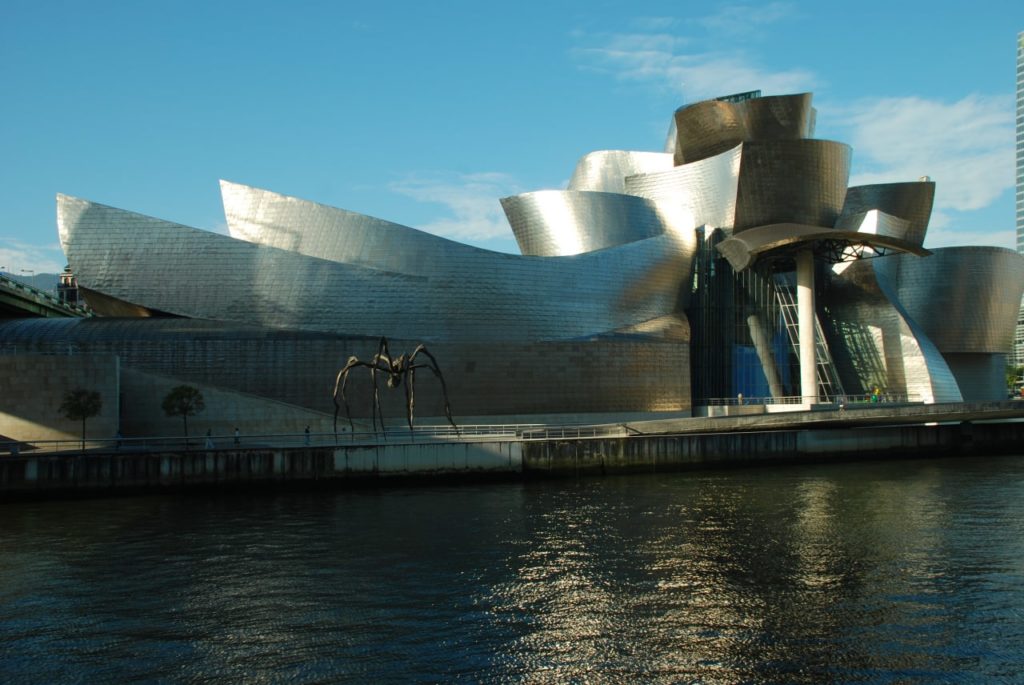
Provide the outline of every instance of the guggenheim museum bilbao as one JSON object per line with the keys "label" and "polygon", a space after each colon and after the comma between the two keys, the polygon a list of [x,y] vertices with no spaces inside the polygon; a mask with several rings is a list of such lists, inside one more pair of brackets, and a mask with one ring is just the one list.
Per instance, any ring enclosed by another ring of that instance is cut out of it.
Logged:
{"label": "guggenheim museum bilbao", "polygon": [[[565,190],[542,190],[500,199],[522,254],[491,252],[362,214],[227,181],[220,185],[230,237],[64,195],[56,197],[59,240],[94,318],[15,320],[0,323],[0,340],[36,354],[116,354],[120,367],[292,409],[331,414],[334,378],[350,356],[371,360],[383,335],[395,356],[425,344],[440,366],[457,422],[660,413],[687,415],[741,395],[746,403],[822,403],[873,394],[926,403],[1000,398],[1024,283],[1024,258],[1009,249],[990,247],[923,248],[936,186],[928,179],[849,187],[851,147],[815,137],[811,94],[762,97],[756,92],[695,103],[675,111],[665,152],[602,150],[581,157]],[[442,389],[432,374],[419,375],[415,389],[417,421],[444,420]],[[367,420],[373,408],[369,372],[356,369],[347,392],[353,415]],[[404,394],[381,387],[388,422],[405,423]]]}

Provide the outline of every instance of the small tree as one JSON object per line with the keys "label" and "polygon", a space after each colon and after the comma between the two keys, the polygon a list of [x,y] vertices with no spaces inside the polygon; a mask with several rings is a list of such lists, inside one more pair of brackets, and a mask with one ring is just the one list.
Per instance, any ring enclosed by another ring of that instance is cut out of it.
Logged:
{"label": "small tree", "polygon": [[180,385],[171,389],[162,402],[162,408],[167,416],[181,416],[183,420],[184,434],[187,442],[188,437],[187,418],[197,414],[205,409],[205,402],[202,394],[197,388],[187,385]]}
{"label": "small tree", "polygon": [[1009,389],[1014,389],[1018,379],[1024,376],[1024,366],[1007,365],[1006,370],[1006,384]]}
{"label": "small tree", "polygon": [[86,433],[86,421],[100,413],[102,406],[102,399],[100,393],[82,388],[76,388],[66,393],[58,411],[67,419],[82,422],[82,435],[81,448],[84,452]]}

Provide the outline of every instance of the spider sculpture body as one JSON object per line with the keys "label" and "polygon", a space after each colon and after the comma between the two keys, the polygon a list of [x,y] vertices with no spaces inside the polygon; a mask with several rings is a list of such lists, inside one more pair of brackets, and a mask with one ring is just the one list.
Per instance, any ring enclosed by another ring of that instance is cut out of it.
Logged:
{"label": "spider sculpture body", "polygon": [[[337,375],[333,395],[335,409],[334,416],[334,429],[337,436],[337,421],[340,408],[339,397],[344,405],[350,428],[354,433],[354,427],[345,392],[349,373],[357,367],[369,368],[374,390],[374,402],[372,412],[374,431],[379,417],[381,432],[384,432],[384,422],[380,404],[378,380],[378,373],[385,375],[387,387],[392,388],[404,387],[406,396],[407,421],[411,432],[413,428],[415,402],[415,379],[416,369],[429,368],[440,382],[444,399],[444,409],[449,423],[458,431],[457,427],[452,417],[444,379],[436,360],[423,344],[418,345],[410,355],[402,354],[396,358],[391,356],[386,337],[381,337],[377,352],[370,361],[364,361],[352,356]],[[425,363],[417,362],[421,354],[429,361]]]}

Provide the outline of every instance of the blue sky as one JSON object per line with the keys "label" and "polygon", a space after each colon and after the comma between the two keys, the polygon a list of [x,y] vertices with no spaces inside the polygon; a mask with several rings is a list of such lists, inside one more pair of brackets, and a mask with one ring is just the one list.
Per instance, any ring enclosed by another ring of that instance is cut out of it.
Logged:
{"label": "blue sky", "polygon": [[55,271],[65,264],[57,243],[54,197],[59,192],[209,230],[225,232],[217,179],[224,178],[380,217],[493,249],[517,251],[497,199],[518,192],[564,186],[580,156],[596,149],[662,150],[672,112],[678,105],[717,95],[760,88],[767,94],[813,91],[818,112],[817,137],[845,141],[854,147],[853,183],[910,181],[929,174],[937,183],[937,199],[927,245],[985,244],[1013,247],[1015,39],[1024,26],[1024,4],[1018,0],[959,3],[861,1],[857,3],[779,2],[752,4],[703,2],[521,2],[514,5],[473,2],[68,2],[0,0],[0,265],[11,271]]}

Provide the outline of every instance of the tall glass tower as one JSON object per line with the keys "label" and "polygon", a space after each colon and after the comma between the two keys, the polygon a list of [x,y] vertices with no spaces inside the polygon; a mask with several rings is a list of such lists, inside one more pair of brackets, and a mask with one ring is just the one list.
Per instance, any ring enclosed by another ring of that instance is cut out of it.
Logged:
{"label": "tall glass tower", "polygon": [[1017,38],[1017,55],[1016,72],[1017,78],[1016,101],[1016,225],[1017,247],[1018,252],[1024,253],[1024,32],[1020,32]]}
{"label": "tall glass tower", "polygon": [[[1016,244],[1018,253],[1024,254],[1024,31],[1017,35],[1017,51],[1016,74],[1017,78],[1016,99]],[[1024,301],[1022,303],[1016,331],[1013,354],[1015,365],[1024,365]]]}

